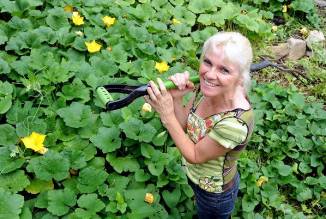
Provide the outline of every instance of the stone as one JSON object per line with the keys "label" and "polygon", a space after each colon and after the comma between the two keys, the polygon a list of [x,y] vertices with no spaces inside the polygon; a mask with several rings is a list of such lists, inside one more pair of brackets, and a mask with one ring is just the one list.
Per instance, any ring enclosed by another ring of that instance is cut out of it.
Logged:
{"label": "stone", "polygon": [[289,46],[289,53],[287,58],[291,60],[297,60],[301,58],[305,55],[306,51],[306,42],[304,40],[298,39],[292,37],[288,39],[287,42]]}
{"label": "stone", "polygon": [[316,5],[321,8],[322,8],[326,7],[326,1],[324,0],[315,0]]}
{"label": "stone", "polygon": [[323,42],[325,41],[325,37],[323,33],[321,31],[313,30],[314,31],[310,31],[310,32],[306,40],[306,41],[308,48],[312,49],[312,44]]}
{"label": "stone", "polygon": [[281,43],[275,46],[272,46],[268,48],[270,50],[271,54],[274,59],[278,60],[288,55],[289,53],[289,47],[288,43]]}

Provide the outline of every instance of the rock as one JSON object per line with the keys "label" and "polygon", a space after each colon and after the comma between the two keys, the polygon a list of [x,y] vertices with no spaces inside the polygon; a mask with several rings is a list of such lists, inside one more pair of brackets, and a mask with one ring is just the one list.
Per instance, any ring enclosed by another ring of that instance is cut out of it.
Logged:
{"label": "rock", "polygon": [[269,49],[271,52],[272,57],[276,59],[277,60],[278,60],[288,55],[289,53],[289,47],[288,43],[280,43],[282,44],[277,44],[279,45],[269,47]]}
{"label": "rock", "polygon": [[321,8],[322,8],[326,7],[326,1],[324,0],[315,0],[316,5]]}
{"label": "rock", "polygon": [[314,31],[310,31],[310,32],[306,40],[306,41],[308,48],[312,49],[312,44],[313,44],[325,41],[325,39],[324,35],[321,31],[313,30]]}
{"label": "rock", "polygon": [[289,46],[289,52],[288,59],[293,60],[297,60],[304,56],[306,51],[306,42],[304,40],[293,38],[292,37],[288,39],[287,42]]}

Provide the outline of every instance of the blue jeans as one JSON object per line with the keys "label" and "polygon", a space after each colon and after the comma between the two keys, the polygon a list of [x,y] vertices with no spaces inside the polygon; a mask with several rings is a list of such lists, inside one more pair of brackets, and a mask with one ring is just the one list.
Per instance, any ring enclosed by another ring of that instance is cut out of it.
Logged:
{"label": "blue jeans", "polygon": [[233,186],[226,191],[219,193],[214,193],[206,191],[202,189],[197,185],[192,182],[189,178],[188,181],[194,192],[197,210],[198,218],[201,219],[228,219],[231,215],[234,208],[235,203],[239,189],[240,177],[238,173],[235,176]]}

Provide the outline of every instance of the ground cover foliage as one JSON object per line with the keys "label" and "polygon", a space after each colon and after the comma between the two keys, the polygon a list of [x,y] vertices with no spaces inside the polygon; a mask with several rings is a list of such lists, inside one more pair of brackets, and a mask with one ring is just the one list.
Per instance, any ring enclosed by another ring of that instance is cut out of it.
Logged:
{"label": "ground cover foliage", "polygon": [[[164,78],[176,72],[188,70],[195,75],[202,42],[209,36],[219,30],[239,30],[248,35],[253,42],[272,37],[270,20],[279,17],[287,18],[297,16],[317,26],[318,22],[312,1],[240,1],[187,0],[119,1],[89,0],[85,1],[69,0],[61,1],[21,0],[17,1],[1,0],[0,5],[0,153],[0,218],[192,218],[194,214],[193,194],[180,165],[180,155],[154,112],[142,112],[141,107],[144,101],[139,99],[131,105],[121,110],[105,113],[94,92],[97,86],[113,82],[139,84],[158,77]],[[306,98],[293,87],[284,88],[275,83],[262,84],[254,83],[250,96],[256,113],[256,129],[247,151],[242,155],[239,165],[242,179],[239,198],[234,214],[234,218],[321,218],[325,213],[326,200],[325,151],[326,117],[322,103],[312,97]],[[22,139],[34,132],[46,135],[44,144],[48,151],[44,154],[24,147]],[[98,52],[90,53],[85,44],[94,40],[102,46]],[[165,62],[171,67],[161,75],[155,68],[155,63]],[[72,9],[84,18],[84,24],[76,25],[72,20]],[[113,24],[105,25],[102,19],[105,15],[116,19]],[[154,202],[150,204],[144,201],[145,193],[154,194]],[[284,12],[284,5],[289,5],[288,11]]]}

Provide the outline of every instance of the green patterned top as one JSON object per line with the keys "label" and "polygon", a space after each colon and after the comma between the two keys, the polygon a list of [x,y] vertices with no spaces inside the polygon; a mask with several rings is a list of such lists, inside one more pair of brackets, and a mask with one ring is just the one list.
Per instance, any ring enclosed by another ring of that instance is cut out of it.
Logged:
{"label": "green patterned top", "polygon": [[204,119],[195,114],[195,110],[201,99],[202,94],[198,91],[191,111],[188,116],[187,125],[187,134],[195,144],[207,135],[219,143],[219,145],[232,149],[226,154],[215,159],[202,164],[189,164],[183,157],[182,161],[185,167],[186,173],[189,179],[206,191],[218,193],[223,192],[222,187],[233,179],[237,171],[237,160],[248,142],[253,130],[253,109],[245,110],[239,108],[234,110],[220,113],[210,116]]}

